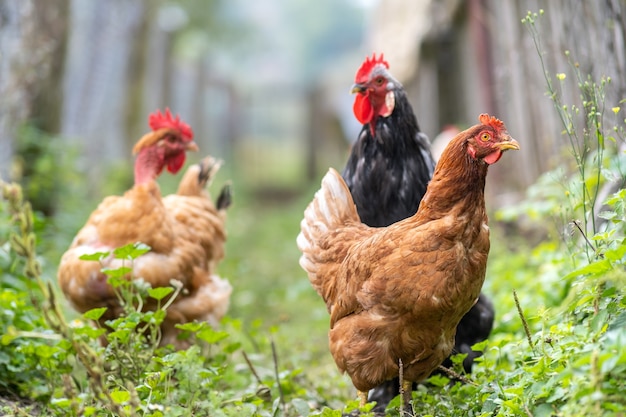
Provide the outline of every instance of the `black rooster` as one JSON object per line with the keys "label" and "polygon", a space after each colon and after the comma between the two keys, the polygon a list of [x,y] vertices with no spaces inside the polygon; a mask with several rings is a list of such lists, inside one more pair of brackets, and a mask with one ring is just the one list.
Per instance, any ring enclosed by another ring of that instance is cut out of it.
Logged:
{"label": "black rooster", "polygon": [[[415,214],[434,171],[435,163],[430,151],[430,142],[426,135],[420,131],[417,120],[403,87],[388,71],[389,66],[382,54],[377,58],[375,54],[371,58],[367,57],[357,72],[352,92],[357,94],[354,105],[354,114],[363,126],[358,139],[354,145],[342,175],[350,190],[362,222],[370,226],[384,227]],[[458,324],[454,353],[468,353],[463,365],[466,372],[471,372],[473,360],[482,353],[470,350],[472,345],[487,338],[493,326],[494,308],[488,298],[481,294],[477,302]],[[399,379],[395,378],[369,391],[369,401],[377,401],[374,412],[382,412],[393,398],[399,394]],[[450,366],[451,362],[448,358],[442,365]]]}

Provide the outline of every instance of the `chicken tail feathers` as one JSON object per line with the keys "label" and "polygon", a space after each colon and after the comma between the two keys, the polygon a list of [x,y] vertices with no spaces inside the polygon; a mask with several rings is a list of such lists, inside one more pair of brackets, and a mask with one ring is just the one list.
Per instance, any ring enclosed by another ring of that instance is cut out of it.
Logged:
{"label": "chicken tail feathers", "polygon": [[176,194],[186,196],[202,196],[204,190],[211,182],[222,165],[223,161],[210,156],[204,158],[197,164],[190,166],[181,180]]}
{"label": "chicken tail feathers", "polygon": [[[301,223],[301,230],[297,238],[297,245],[302,254],[299,261],[301,267],[305,270],[312,285],[328,305],[335,298],[333,280],[327,277],[335,275],[327,269],[329,265],[339,265],[350,245],[342,245],[329,250],[327,238],[332,238],[332,232],[348,226],[362,225],[350,192],[343,179],[337,171],[331,168],[322,180],[321,188],[317,191],[312,201],[304,211],[304,217]],[[319,270],[326,264],[325,273]]]}
{"label": "chicken tail feathers", "polygon": [[340,174],[335,169],[330,168],[327,174],[323,177],[320,190],[316,192],[314,198],[305,211],[304,216],[304,222],[311,225],[319,222],[325,230],[331,230],[351,222],[360,221],[355,205],[350,192],[346,184]]}
{"label": "chicken tail feathers", "polygon": [[304,213],[304,217],[301,223],[301,231],[297,239],[298,248],[303,252],[305,257],[307,253],[313,250],[322,236],[327,232],[352,223],[360,221],[353,199],[347,186],[338,172],[331,167],[322,180],[321,187],[315,194],[313,201],[309,204]]}
{"label": "chicken tail feathers", "polygon": [[198,176],[198,182],[203,188],[209,184],[222,165],[223,161],[215,158],[211,156],[208,156],[199,162],[200,170]]}
{"label": "chicken tail feathers", "polygon": [[217,198],[216,202],[216,206],[218,210],[225,210],[232,205],[232,188],[230,183],[226,183],[223,187],[220,193]]}

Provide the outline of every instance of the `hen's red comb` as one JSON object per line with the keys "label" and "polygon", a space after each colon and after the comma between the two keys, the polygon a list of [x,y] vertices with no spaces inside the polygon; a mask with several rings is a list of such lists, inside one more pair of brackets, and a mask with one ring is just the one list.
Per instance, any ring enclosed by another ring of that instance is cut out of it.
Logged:
{"label": "hen's red comb", "polygon": [[184,141],[191,141],[193,137],[193,132],[190,126],[182,121],[178,115],[174,118],[167,107],[164,114],[159,110],[149,115],[149,121],[148,121],[150,128],[154,131],[164,128],[168,128],[178,130]]}
{"label": "hen's red comb", "polygon": [[382,52],[377,59],[374,52],[371,58],[367,57],[357,72],[355,78],[355,83],[366,83],[369,77],[369,74],[374,67],[378,64],[383,64],[388,70],[389,66],[388,61],[385,61]]}
{"label": "hen's red comb", "polygon": [[479,116],[479,121],[481,124],[491,126],[494,130],[498,131],[506,129],[503,122],[495,117],[496,116],[491,116],[488,114],[484,113]]}

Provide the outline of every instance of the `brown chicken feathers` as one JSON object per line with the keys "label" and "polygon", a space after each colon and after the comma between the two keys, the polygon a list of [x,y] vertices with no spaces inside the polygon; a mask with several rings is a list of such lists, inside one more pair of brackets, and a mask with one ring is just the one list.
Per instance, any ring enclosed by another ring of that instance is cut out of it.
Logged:
{"label": "brown chicken feathers", "polygon": [[232,289],[230,283],[215,274],[215,266],[223,258],[226,235],[224,225],[226,210],[230,203],[230,193],[228,185],[223,189],[215,205],[205,188],[219,168],[221,162],[209,156],[187,170],[180,183],[176,194],[162,197],[156,178],[165,166],[174,174],[184,165],[186,151],[198,149],[192,139],[191,129],[177,118],[173,119],[168,110],[164,116],[159,112],[152,115],[150,120],[153,131],[145,135],[133,149],[138,155],[135,168],[135,185],[122,196],[112,196],[105,198],[91,215],[62,257],[58,272],[58,279],[62,290],[75,309],[82,312],[98,307],[109,307],[101,321],[118,317],[122,311],[117,297],[101,269],[105,267],[114,269],[122,266],[122,260],[109,256],[99,262],[80,260],[81,255],[110,251],[130,243],[140,242],[149,246],[152,250],[133,261],[133,278],[142,279],[154,288],[171,286],[171,280],[181,281],[183,290],[167,311],[167,316],[162,326],[162,344],[172,343],[178,348],[185,347],[185,343],[177,340],[178,331],[173,325],[196,320],[217,324],[227,310]]}
{"label": "brown chicken feathers", "polygon": [[507,134],[503,122],[484,114],[479,117],[480,123],[459,134],[451,141],[436,167],[433,177],[415,215],[386,227],[375,228],[367,226],[361,222],[349,190],[340,175],[332,167],[323,179],[321,188],[305,211],[297,244],[302,253],[300,264],[308,274],[310,282],[326,303],[330,316],[329,344],[331,353],[339,369],[349,375],[363,402],[369,390],[398,375],[400,359],[403,365],[404,383],[423,380],[452,352],[457,324],[478,299],[484,279],[489,248],[489,232],[484,200],[484,188],[488,165],[497,162],[506,149],[519,149],[518,143]]}

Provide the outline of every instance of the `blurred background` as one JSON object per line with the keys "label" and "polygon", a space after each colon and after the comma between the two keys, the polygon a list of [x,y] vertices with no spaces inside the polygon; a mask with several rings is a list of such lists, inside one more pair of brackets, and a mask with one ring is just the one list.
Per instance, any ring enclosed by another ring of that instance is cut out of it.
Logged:
{"label": "blurred background", "polygon": [[[479,113],[488,112],[504,120],[510,133],[522,144],[522,152],[505,156],[506,162],[494,166],[487,181],[487,204],[493,208],[516,204],[541,174],[559,166],[570,170],[574,164],[561,123],[548,96],[540,55],[551,78],[574,65],[595,78],[612,77],[605,103],[618,103],[626,94],[626,7],[623,0],[586,1],[552,0],[320,0],[313,2],[277,0],[102,0],[0,0],[0,178],[21,182],[36,211],[45,219],[40,245],[46,254],[48,276],[53,280],[60,255],[104,195],[121,193],[132,185],[132,144],[148,130],[147,114],[168,107],[191,125],[202,151],[190,158],[192,163],[207,153],[226,160],[217,182],[232,180],[236,199],[228,220],[229,244],[221,272],[234,283],[231,315],[251,317],[262,313],[269,325],[292,320],[309,327],[312,317],[319,317],[319,349],[325,351],[326,311],[296,263],[299,256],[295,242],[302,213],[328,166],[342,167],[360,128],[353,116],[350,90],[356,70],[366,55],[384,53],[393,74],[405,85],[420,124],[438,153],[451,126],[461,129],[476,122]],[[543,43],[539,50],[520,19],[542,8],[546,15],[538,25]],[[564,103],[580,103],[576,77],[569,77],[555,88],[562,89]],[[314,313],[303,316],[302,294],[306,292]],[[166,193],[178,179],[166,174],[160,180]]]}
{"label": "blurred background", "polygon": [[[359,128],[352,115],[349,88],[361,60],[373,51],[384,53],[394,73],[408,90],[422,129],[433,140],[450,125],[462,128],[475,122],[479,112],[490,112],[505,120],[511,134],[523,143],[523,154],[496,168],[501,175],[492,175],[489,181],[498,183],[498,194],[523,190],[544,172],[559,164],[563,144],[560,121],[545,93],[545,82],[535,45],[520,21],[529,10],[545,9],[547,18],[542,27],[545,63],[554,73],[567,70],[566,48],[583,73],[614,78],[610,103],[626,95],[624,33],[626,22],[623,0],[608,0],[599,2],[464,0],[320,0],[315,2],[194,0],[160,1],[0,0],[0,173],[3,178],[23,179],[32,173],[34,161],[50,147],[73,153],[72,168],[91,184],[88,190],[97,195],[120,169],[131,172],[131,146],[146,130],[147,115],[158,108],[170,107],[192,126],[202,149],[228,161],[228,168],[255,182],[271,196],[281,196],[319,178],[329,165],[343,166],[349,144],[355,139]],[[47,214],[55,213],[56,192],[41,185],[38,194],[46,193],[40,207]],[[280,165],[284,163],[293,165],[287,176]],[[34,129],[46,134],[33,141]],[[576,102],[579,97],[565,97],[564,102]]]}

